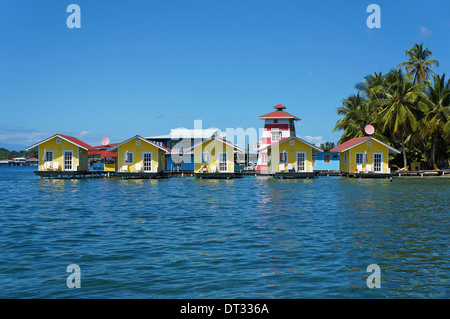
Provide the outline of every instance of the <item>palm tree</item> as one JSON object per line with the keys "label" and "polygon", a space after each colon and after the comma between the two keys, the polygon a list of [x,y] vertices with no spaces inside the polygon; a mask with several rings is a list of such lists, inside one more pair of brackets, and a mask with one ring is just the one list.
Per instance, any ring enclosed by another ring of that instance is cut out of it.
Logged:
{"label": "palm tree", "polygon": [[442,136],[445,141],[450,141],[450,127],[449,123],[450,111],[450,79],[445,83],[445,73],[441,77],[438,75],[434,75],[433,82],[429,80],[426,81],[426,94],[424,94],[424,101],[420,102],[420,104],[425,114],[423,121],[423,129],[421,132],[421,137],[424,138],[429,134],[431,134],[432,147],[431,148],[431,160],[434,167],[436,163],[435,155],[436,147],[436,141],[439,136]]}
{"label": "palm tree", "polygon": [[414,75],[413,84],[422,83],[429,78],[429,73],[431,73],[434,77],[435,73],[430,68],[434,66],[438,67],[439,65],[438,60],[428,60],[432,56],[432,52],[427,48],[423,49],[423,43],[420,44],[416,44],[404,53],[408,57],[408,61],[403,62],[398,65],[398,68],[405,67],[405,71],[410,75]]}
{"label": "palm tree", "polygon": [[383,72],[378,73],[374,71],[374,74],[367,75],[362,82],[358,83],[355,87],[360,91],[362,95],[368,99],[374,100],[380,97],[380,91],[383,86],[384,81],[384,77],[382,73]]}
{"label": "palm tree", "polygon": [[357,137],[364,136],[364,129],[365,125],[370,123],[369,117],[371,113],[367,109],[368,104],[366,103],[366,99],[360,96],[359,92],[357,95],[353,95],[343,100],[342,106],[337,108],[338,115],[342,115],[344,118],[339,119],[336,124],[332,132],[343,130],[344,132],[341,137],[338,143],[341,143],[352,138]]}
{"label": "palm tree", "polygon": [[377,120],[381,125],[383,132],[389,131],[389,133],[399,138],[401,145],[405,170],[407,167],[407,162],[405,144],[418,125],[418,119],[420,116],[417,106],[420,94],[421,85],[412,83],[409,75],[405,76],[401,70],[392,70],[386,75],[385,80],[384,87],[382,92],[383,98],[377,101],[382,108],[381,112],[377,113]]}

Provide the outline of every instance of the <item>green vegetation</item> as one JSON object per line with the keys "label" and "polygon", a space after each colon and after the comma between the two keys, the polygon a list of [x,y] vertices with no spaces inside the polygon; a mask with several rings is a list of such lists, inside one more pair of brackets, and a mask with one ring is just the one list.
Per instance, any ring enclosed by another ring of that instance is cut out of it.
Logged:
{"label": "green vegetation", "polygon": [[365,136],[364,128],[368,123],[375,127],[374,137],[402,151],[392,162],[394,167],[406,167],[413,161],[422,161],[427,168],[433,168],[436,164],[442,168],[448,165],[450,154],[449,142],[450,138],[450,80],[445,80],[445,73],[441,76],[434,73],[431,67],[439,67],[438,61],[429,59],[433,53],[421,44],[416,44],[404,53],[409,59],[386,74],[376,73],[366,76],[363,81],[356,85],[358,93],[343,100],[342,106],[337,108],[337,113],[343,117],[338,120],[333,131],[343,131],[339,144],[355,137]]}
{"label": "green vegetation", "polygon": [[36,150],[32,151],[9,151],[3,148],[0,148],[0,160],[16,158],[19,157],[30,158],[34,157],[37,158],[37,154],[38,155]]}

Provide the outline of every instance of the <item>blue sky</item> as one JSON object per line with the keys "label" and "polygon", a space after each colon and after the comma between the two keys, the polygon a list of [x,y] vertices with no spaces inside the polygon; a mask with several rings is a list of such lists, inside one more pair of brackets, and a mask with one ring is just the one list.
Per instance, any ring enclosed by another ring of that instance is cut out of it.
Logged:
{"label": "blue sky", "polygon": [[[406,59],[403,52],[416,43],[423,42],[440,62],[439,74],[450,70],[450,2],[445,0],[334,1],[219,1],[151,1],[49,0],[42,1],[3,0],[0,12],[0,143],[29,145],[57,132],[78,137],[91,144],[98,145],[102,137],[107,136],[113,141],[121,141],[137,134],[146,136],[167,134],[173,127],[193,128],[195,118],[203,120],[203,128],[259,128],[264,123],[256,117],[272,111],[272,106],[281,103],[287,107],[287,111],[302,118],[296,133],[313,141],[337,141],[341,133],[331,133],[337,120],[336,109],[346,97],[355,92],[354,86],[366,75],[375,72],[387,72]],[[381,29],[368,29],[366,6],[376,2],[381,8]],[[81,29],[68,29],[66,7],[73,2],[81,7]]]}

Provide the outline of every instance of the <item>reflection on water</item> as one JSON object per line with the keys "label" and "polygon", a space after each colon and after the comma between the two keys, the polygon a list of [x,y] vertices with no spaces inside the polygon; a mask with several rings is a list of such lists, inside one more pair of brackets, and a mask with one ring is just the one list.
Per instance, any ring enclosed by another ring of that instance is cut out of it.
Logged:
{"label": "reflection on water", "polygon": [[[262,177],[249,177],[233,180],[199,180],[191,177],[162,180],[124,180],[112,178],[85,180],[38,180],[28,168],[0,168],[0,250],[2,254],[0,269],[1,298],[57,298],[72,297],[95,298],[415,298],[448,298],[449,277],[448,234],[449,180],[421,178],[385,180],[352,179],[329,177],[306,180],[279,180]],[[66,289],[66,266],[72,263],[80,265],[82,272],[82,290]],[[382,272],[381,289],[368,289],[366,267],[371,263],[379,264]]]}

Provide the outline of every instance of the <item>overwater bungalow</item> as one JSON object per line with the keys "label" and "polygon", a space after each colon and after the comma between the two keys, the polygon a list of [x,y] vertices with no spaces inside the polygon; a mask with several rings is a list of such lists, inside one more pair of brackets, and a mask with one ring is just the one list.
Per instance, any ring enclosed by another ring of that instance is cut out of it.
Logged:
{"label": "overwater bungalow", "polygon": [[237,153],[244,153],[245,151],[237,146],[226,140],[215,136],[212,137],[195,145],[183,153],[186,155],[192,155],[194,163],[194,175],[199,178],[228,178],[241,177],[242,174],[239,169],[235,159],[239,158],[238,157]]}
{"label": "overwater bungalow", "polygon": [[89,169],[93,171],[97,171],[114,172],[118,170],[117,157],[117,152],[111,152],[107,150],[111,148],[119,144],[120,143],[114,143],[110,144],[95,146],[94,147],[95,150],[88,151],[89,159]]}
{"label": "overwater bungalow", "polygon": [[183,156],[184,153],[195,145],[201,142],[209,139],[214,136],[219,137],[219,129],[209,128],[211,129],[189,129],[179,128],[177,129],[171,129],[169,135],[164,135],[145,137],[147,139],[158,145],[162,146],[169,149],[166,158],[166,170],[170,171],[185,172],[194,172],[195,166],[193,155],[189,156]]}
{"label": "overwater bungalow", "polygon": [[261,150],[262,151],[267,151],[267,157],[268,155],[267,163],[268,173],[280,178],[314,178],[314,172],[312,162],[312,154],[324,152],[320,148],[307,142],[300,138],[295,136],[290,137],[272,144]]}
{"label": "overwater bungalow", "polygon": [[94,149],[93,147],[72,136],[56,134],[26,148],[27,151],[37,148],[39,161],[38,162],[38,171],[65,171],[70,172],[87,170],[88,164],[87,160],[89,151]]}
{"label": "overwater bungalow", "polygon": [[116,175],[125,178],[155,178],[166,177],[167,175],[165,171],[166,155],[169,150],[164,147],[154,143],[138,135],[133,137],[115,145],[106,150],[109,152],[117,152],[117,171]]}
{"label": "overwater bungalow", "polygon": [[351,139],[330,150],[330,152],[340,152],[340,171],[343,175],[359,177],[384,177],[390,176],[389,158],[389,154],[399,154],[400,151],[378,140],[371,136],[365,136]]}

